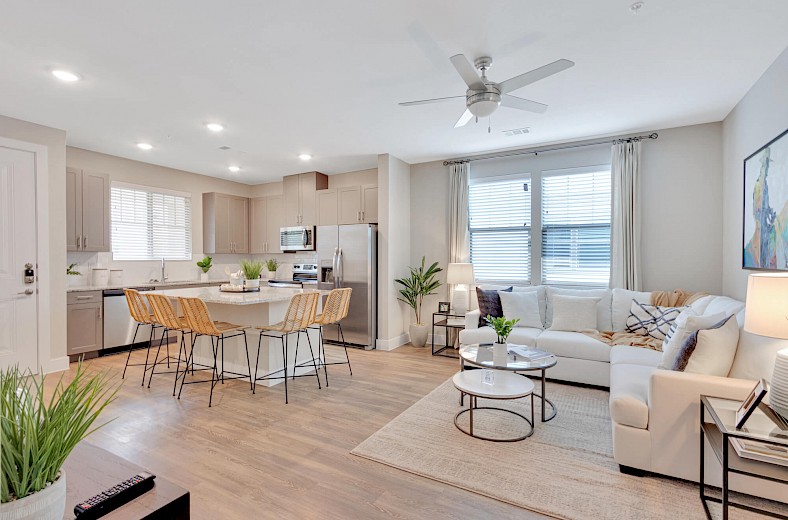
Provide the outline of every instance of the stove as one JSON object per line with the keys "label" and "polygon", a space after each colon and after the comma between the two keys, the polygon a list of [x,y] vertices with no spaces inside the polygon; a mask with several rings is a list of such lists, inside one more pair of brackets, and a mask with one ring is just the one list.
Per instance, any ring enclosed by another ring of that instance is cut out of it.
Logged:
{"label": "stove", "polygon": [[294,264],[292,279],[274,280],[269,280],[268,285],[272,287],[278,287],[301,288],[305,286],[317,285],[317,281],[318,269],[316,264]]}

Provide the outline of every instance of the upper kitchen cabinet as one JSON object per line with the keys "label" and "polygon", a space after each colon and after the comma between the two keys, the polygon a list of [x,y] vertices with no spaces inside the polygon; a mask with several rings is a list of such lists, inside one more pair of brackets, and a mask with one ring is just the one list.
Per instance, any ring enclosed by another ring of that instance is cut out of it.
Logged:
{"label": "upper kitchen cabinet", "polygon": [[251,254],[266,253],[280,253],[279,240],[280,228],[284,226],[284,208],[282,196],[269,196],[251,199],[250,204],[250,250]]}
{"label": "upper kitchen cabinet", "polygon": [[340,225],[363,223],[378,223],[378,204],[377,200],[378,192],[378,185],[363,185],[361,186],[348,186],[337,189],[338,209],[338,220]]}
{"label": "upper kitchen cabinet", "polygon": [[334,225],[338,224],[338,189],[327,189],[317,191],[317,226]]}
{"label": "upper kitchen cabinet", "polygon": [[66,200],[67,215],[66,219],[67,251],[107,252],[111,251],[110,232],[111,221],[110,216],[110,181],[108,175],[85,171],[73,168],[67,168],[66,191]]}
{"label": "upper kitchen cabinet", "polygon": [[207,254],[228,253],[249,253],[249,198],[217,193],[203,193],[203,252]]}
{"label": "upper kitchen cabinet", "polygon": [[284,226],[317,225],[317,190],[323,190],[328,188],[328,176],[318,172],[309,172],[300,174],[283,177],[283,193],[285,221]]}

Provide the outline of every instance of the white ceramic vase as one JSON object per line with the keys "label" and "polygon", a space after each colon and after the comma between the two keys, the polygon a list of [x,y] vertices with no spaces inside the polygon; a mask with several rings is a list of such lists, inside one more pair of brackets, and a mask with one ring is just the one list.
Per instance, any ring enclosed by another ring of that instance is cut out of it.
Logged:
{"label": "white ceramic vase", "polygon": [[200,275],[200,280],[204,282],[210,281],[209,280],[209,274],[205,272],[202,272]]}
{"label": "white ceramic vase", "polygon": [[411,324],[409,328],[410,341],[413,346],[419,347],[423,347],[426,345],[428,336],[429,328],[427,325],[423,325]]}
{"label": "white ceramic vase", "polygon": [[267,279],[272,280],[276,279],[276,275],[277,271],[268,271],[267,274]]}
{"label": "white ceramic vase", "polygon": [[245,280],[244,281],[244,286],[248,288],[259,288],[260,286],[260,279],[255,279],[253,280],[247,279]]}
{"label": "white ceramic vase", "polygon": [[493,362],[495,366],[505,366],[507,363],[508,352],[506,343],[500,343],[496,342],[493,346]]}
{"label": "white ceramic vase", "polygon": [[66,477],[65,472],[61,470],[59,477],[55,482],[38,492],[18,500],[0,504],[0,520],[63,520],[66,504]]}

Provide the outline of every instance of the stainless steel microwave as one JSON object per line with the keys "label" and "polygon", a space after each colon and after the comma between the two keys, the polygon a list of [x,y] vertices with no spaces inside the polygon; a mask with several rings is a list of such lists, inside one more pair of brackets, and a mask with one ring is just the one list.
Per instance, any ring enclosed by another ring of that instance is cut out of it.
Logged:
{"label": "stainless steel microwave", "polygon": [[297,226],[295,227],[286,227],[280,228],[280,251],[311,251],[315,250],[315,226]]}

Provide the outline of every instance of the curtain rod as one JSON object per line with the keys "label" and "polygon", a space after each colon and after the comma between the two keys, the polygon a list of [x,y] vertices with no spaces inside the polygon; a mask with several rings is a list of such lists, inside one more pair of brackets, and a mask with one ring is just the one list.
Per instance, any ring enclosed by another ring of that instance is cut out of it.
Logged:
{"label": "curtain rod", "polygon": [[535,155],[546,152],[605,144],[618,144],[628,142],[637,142],[648,139],[658,139],[658,132],[650,133],[652,134],[606,140],[585,142],[547,148],[541,149],[535,149],[519,150],[461,158],[443,161],[443,165],[459,164],[468,162],[498,158],[531,154]]}

